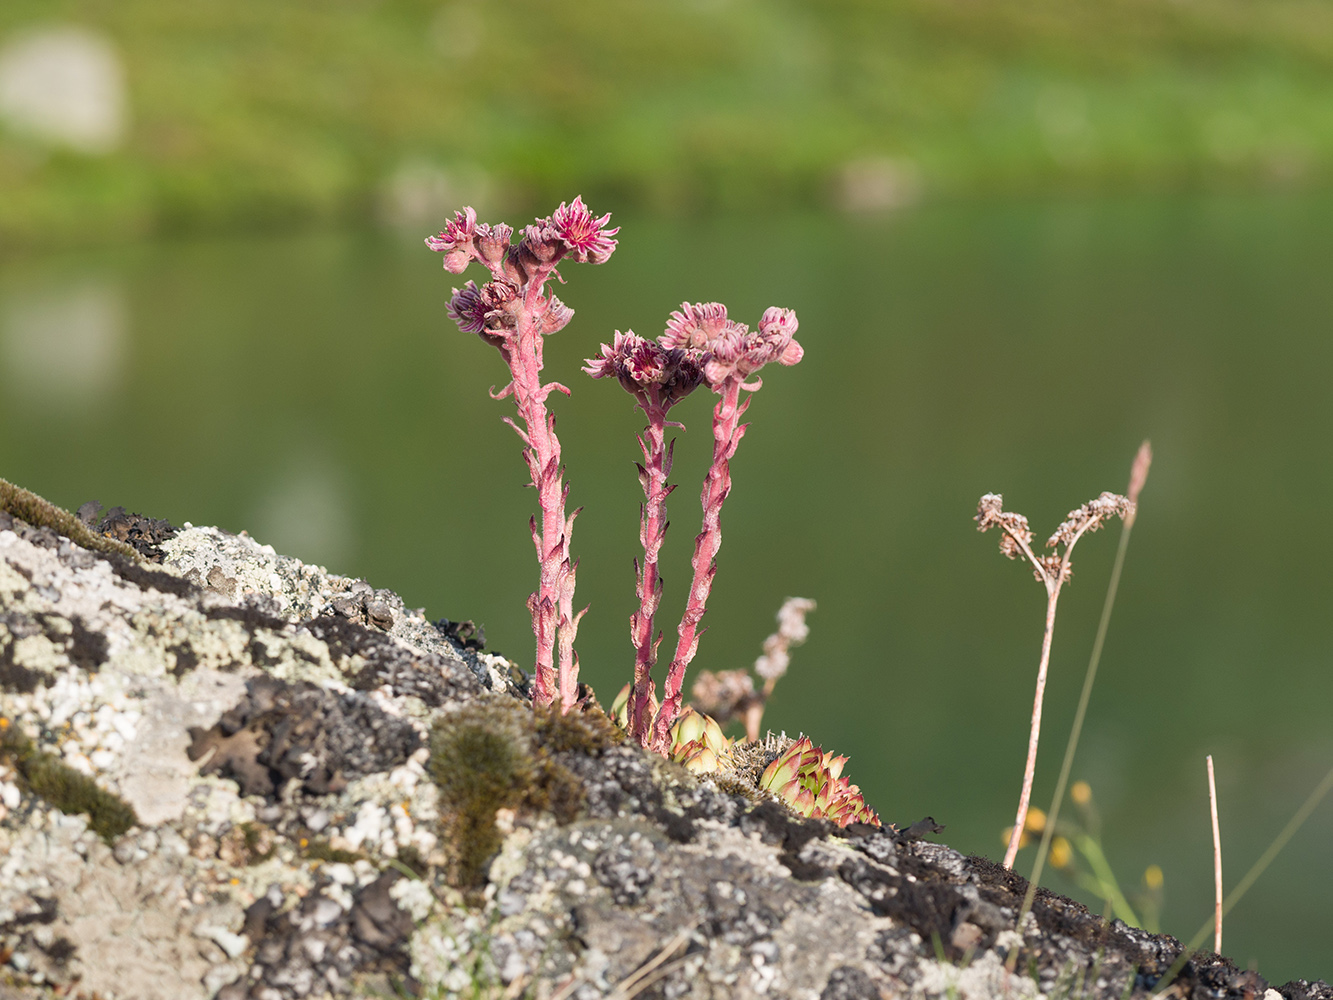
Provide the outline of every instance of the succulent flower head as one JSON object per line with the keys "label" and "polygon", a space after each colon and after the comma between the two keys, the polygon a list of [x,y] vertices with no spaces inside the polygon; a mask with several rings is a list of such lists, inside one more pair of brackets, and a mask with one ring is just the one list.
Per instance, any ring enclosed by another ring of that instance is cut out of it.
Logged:
{"label": "succulent flower head", "polygon": [[824,752],[805,736],[793,743],[767,767],[760,778],[759,787],[772,792],[798,814],[812,818],[825,818],[844,828],[854,821],[880,826],[878,815],[865,802],[859,788],[841,775],[848,758]]}
{"label": "succulent flower head", "polygon": [[740,325],[728,319],[726,306],[720,303],[692,303],[684,302],[680,309],[671,313],[664,332],[658,341],[666,348],[691,348],[704,351],[709,350],[722,335],[735,328],[743,329]]}
{"label": "succulent flower head", "polygon": [[454,288],[451,300],[446,307],[447,314],[454,320],[462,332],[481,334],[486,326],[486,315],[489,309],[475,282],[469,280],[462,289]]}
{"label": "succulent flower head", "polygon": [[563,202],[553,213],[548,222],[550,228],[563,245],[567,254],[579,262],[604,263],[616,249],[617,241],[612,238],[619,232],[619,227],[607,229],[606,225],[610,218],[610,212],[596,219],[577,195],[573,202],[567,205]]}
{"label": "succulent flower head", "polygon": [[588,359],[583,370],[593,378],[616,377],[624,388],[643,403],[650,401],[663,409],[667,409],[696,388],[704,379],[694,352],[675,348],[669,348],[639,336],[632,331],[625,333],[616,330],[612,345],[602,344],[599,357]]}
{"label": "succulent flower head", "polygon": [[479,224],[476,228],[474,241],[478,256],[493,271],[500,267],[509,252],[513,231],[512,227],[504,224],[491,225]]}
{"label": "succulent flower head", "polygon": [[552,293],[547,298],[544,309],[540,317],[540,332],[545,335],[557,332],[565,327],[571,320],[574,314],[574,310],[567,306],[556,296]]}
{"label": "succulent flower head", "polygon": [[715,389],[733,375],[745,380],[768,363],[777,362],[787,367],[797,363],[803,358],[803,348],[793,337],[798,325],[794,311],[772,307],[765,312],[757,330],[751,332],[744,324],[732,324],[710,344],[711,358],[704,364],[705,377]]}
{"label": "succulent flower head", "polygon": [[444,254],[443,267],[453,273],[462,273],[473,259],[472,250],[472,242],[477,230],[477,218],[475,210],[469,206],[455,213],[455,218],[436,236],[426,238],[425,242],[430,249]]}

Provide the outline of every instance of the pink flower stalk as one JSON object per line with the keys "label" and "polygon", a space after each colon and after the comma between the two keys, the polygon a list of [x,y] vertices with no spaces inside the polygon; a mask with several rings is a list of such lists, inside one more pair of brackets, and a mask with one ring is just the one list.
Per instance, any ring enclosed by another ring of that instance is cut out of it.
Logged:
{"label": "pink flower stalk", "polygon": [[677,646],[664,683],[663,700],[653,727],[652,746],[660,751],[669,744],[669,728],[681,709],[684,675],[698,647],[699,629],[716,571],[716,556],[721,544],[720,512],[731,487],[729,464],[747,427],[739,421],[750,403],[748,394],[742,402],[740,392],[752,393],[762,387],[762,380],[746,381],[767,363],[774,361],[789,366],[799,362],[804,351],[794,337],[798,324],[794,311],[773,307],[766,310],[756,331],[726,318],[726,307],[718,303],[684,304],[679,312],[673,312],[659,343],[666,348],[695,348],[707,351],[702,368],[706,382],[720,398],[713,415],[714,453],[702,490],[703,526],[697,538],[692,562],[693,576],[684,614],[679,625]]}
{"label": "pink flower stalk", "polygon": [[[766,311],[756,331],[730,320],[723,304],[685,304],[668,319],[664,334],[655,342],[617,331],[612,345],[603,344],[601,356],[590,360],[584,370],[595,379],[615,375],[648,417],[648,425],[639,440],[645,462],[638,468],[646,499],[640,516],[644,561],[636,564],[638,609],[631,617],[631,638],[636,650],[635,679],[629,706],[630,733],[641,745],[666,754],[671,746],[670,730],[681,709],[684,673],[697,648],[700,624],[716,570],[715,558],[721,542],[720,511],[730,487],[729,463],[746,428],[738,422],[748,405],[739,394],[760,389],[761,380],[745,381],[770,360],[789,365],[799,362],[803,351],[793,337],[798,325],[794,312],[774,307]],[[665,699],[655,713],[656,687],[651,675],[662,636],[654,634],[654,620],[662,592],[657,560],[666,528],[665,501],[674,488],[667,483],[673,448],[665,443],[666,411],[703,381],[722,397],[714,412],[714,457],[701,494],[705,524],[696,541],[693,582],[678,633],[680,638],[664,684]]]}
{"label": "pink flower stalk", "polygon": [[469,280],[462,290],[455,288],[447,311],[464,332],[476,333],[499,350],[510,371],[512,380],[492,398],[513,396],[522,426],[505,417],[524,443],[524,458],[538,495],[541,523],[533,516],[530,527],[540,566],[538,590],[528,600],[536,643],[534,702],[547,706],[559,699],[562,711],[568,711],[578,700],[578,660],[573,648],[579,622],[585,610],[573,613],[576,563],[570,560],[569,543],[576,511],[566,516],[568,488],[564,483],[554,416],[547,410],[546,399],[551,391],[570,392],[557,382],[541,383],[543,337],[563,329],[574,313],[544,287],[548,279],[563,280],[555,268],[564,259],[603,264],[616,248],[616,228],[605,228],[610,215],[594,218],[579,197],[569,204],[562,203],[553,214],[526,228],[519,244],[512,244],[514,232],[510,226],[479,224],[471,207],[460,210],[438,235],[426,238],[427,247],[444,255],[444,269],[459,275],[474,261],[486,267],[493,279],[480,287]]}
{"label": "pink flower stalk", "polygon": [[631,641],[635,648],[634,680],[628,708],[629,733],[641,746],[649,746],[656,703],[655,683],[651,676],[661,638],[660,633],[654,636],[654,619],[661,600],[662,584],[658,570],[659,554],[666,530],[666,500],[675,487],[668,483],[674,445],[665,443],[668,410],[703,382],[700,349],[668,348],[632,333],[616,332],[612,346],[603,344],[600,356],[588,360],[584,371],[594,378],[616,377],[644,412],[648,424],[638,439],[644,462],[637,465],[645,500],[641,508],[640,540],[644,551],[642,562],[635,560],[636,592],[640,605],[631,617]]}
{"label": "pink flower stalk", "polygon": [[1043,698],[1054,628],[1057,601],[1061,587],[1071,578],[1070,560],[1073,547],[1084,533],[1098,530],[1106,519],[1117,516],[1131,522],[1135,512],[1135,503],[1120,495],[1104,492],[1096,499],[1071,512],[1046,543],[1046,547],[1055,550],[1053,555],[1037,556],[1031,547],[1032,534],[1025,516],[1003,510],[1002,495],[986,494],[980,499],[977,513],[978,530],[984,532],[995,526],[1001,530],[1000,551],[1008,558],[1025,557],[1033,567],[1035,576],[1046,588],[1048,599],[1046,618],[1030,732],[1028,753],[1015,824],[1011,832],[1003,864],[1007,868],[1012,868],[1025,829],[1037,754]]}

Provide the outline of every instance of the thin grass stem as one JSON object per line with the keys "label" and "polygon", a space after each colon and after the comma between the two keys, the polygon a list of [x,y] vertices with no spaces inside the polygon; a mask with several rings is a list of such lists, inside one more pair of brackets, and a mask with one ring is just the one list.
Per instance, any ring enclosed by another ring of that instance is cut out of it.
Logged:
{"label": "thin grass stem", "polygon": [[[1332,767],[1261,856],[1225,899],[1222,909],[1223,916],[1229,913],[1262,874],[1318,806],[1333,787],[1333,769]],[[1208,918],[1154,987],[1153,1000],[1160,998],[1184,965],[1204,941],[1215,922],[1213,918]]]}
{"label": "thin grass stem", "polygon": [[1206,759],[1209,793],[1214,854],[1215,906],[1215,924],[1214,951],[1220,955],[1222,944],[1223,906],[1223,884],[1220,839],[1220,828],[1217,805],[1214,765],[1212,755],[1207,755]]}

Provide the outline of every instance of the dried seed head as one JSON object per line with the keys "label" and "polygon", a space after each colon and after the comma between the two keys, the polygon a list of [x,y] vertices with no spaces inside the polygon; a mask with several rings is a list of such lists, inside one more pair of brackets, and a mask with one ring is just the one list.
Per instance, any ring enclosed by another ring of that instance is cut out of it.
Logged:
{"label": "dried seed head", "polygon": [[744,705],[757,697],[752,677],[744,670],[709,671],[703,670],[698,673],[691,689],[691,703],[699,711],[715,717],[719,722],[725,722],[737,716]]}
{"label": "dried seed head", "polygon": [[806,615],[817,607],[814,600],[802,598],[788,598],[777,613],[778,631],[768,637],[763,644],[764,654],[755,661],[755,672],[766,680],[775,680],[786,674],[790,662],[789,648],[803,644],[809,636],[809,628],[805,620]]}
{"label": "dried seed head", "polygon": [[1107,519],[1117,516],[1124,517],[1132,515],[1134,504],[1125,497],[1105,491],[1099,497],[1070,512],[1064,522],[1059,526],[1045,544],[1051,549],[1059,544],[1069,545],[1082,533],[1098,530]]}
{"label": "dried seed head", "polygon": [[999,547],[1002,554],[1011,559],[1023,554],[1021,545],[1031,545],[1032,535],[1027,519],[1022,515],[1003,511],[1003,495],[989,493],[980,498],[977,514],[974,519],[978,522],[978,530],[984,532],[993,527],[999,527],[1001,531]]}
{"label": "dried seed head", "polygon": [[1068,565],[1062,565],[1062,558],[1057,555],[1044,555],[1036,557],[1038,566],[1034,567],[1034,574],[1039,581],[1052,580],[1057,580],[1061,583],[1067,582],[1072,576],[1072,567]]}

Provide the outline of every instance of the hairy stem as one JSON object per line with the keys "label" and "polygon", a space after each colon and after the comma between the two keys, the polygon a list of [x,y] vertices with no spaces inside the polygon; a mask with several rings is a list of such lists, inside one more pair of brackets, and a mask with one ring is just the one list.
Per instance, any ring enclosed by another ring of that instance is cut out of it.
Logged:
{"label": "hairy stem", "polygon": [[[541,514],[540,531],[534,518],[532,530],[540,568],[538,589],[528,599],[536,642],[534,700],[538,705],[551,705],[559,694],[562,710],[569,710],[577,696],[577,662],[572,649],[577,617],[572,612],[574,573],[569,557],[569,538],[573,519],[565,516],[567,494],[560,459],[560,444],[555,432],[555,421],[544,401],[555,385],[541,385],[542,339],[535,316],[540,305],[542,278],[532,279],[518,320],[513,349],[507,353],[518,414],[523,423],[524,458],[537,494]],[[560,632],[560,660],[558,677],[555,662],[555,650]]]}
{"label": "hairy stem", "polygon": [[716,570],[716,556],[721,544],[720,513],[731,486],[729,463],[745,430],[739,421],[747,405],[740,402],[741,379],[734,375],[727,378],[719,390],[721,398],[715,407],[713,420],[714,448],[713,458],[702,489],[703,526],[697,537],[692,561],[693,575],[686,607],[678,628],[678,642],[664,685],[663,699],[654,727],[653,743],[656,748],[666,747],[669,737],[669,729],[680,710],[685,672],[697,650],[701,622]]}
{"label": "hairy stem", "polygon": [[671,465],[671,451],[665,444],[666,410],[643,397],[641,404],[649,421],[639,441],[644,460],[639,472],[645,500],[641,508],[640,540],[644,553],[642,562],[637,565],[636,595],[639,600],[639,608],[631,617],[631,639],[636,653],[633,691],[630,703],[630,736],[642,746],[648,747],[652,740],[652,703],[655,697],[655,684],[650,673],[656,661],[660,636],[654,637],[655,616],[661,600],[662,583],[658,569],[660,550],[666,530],[666,500],[672,490],[667,481]]}

